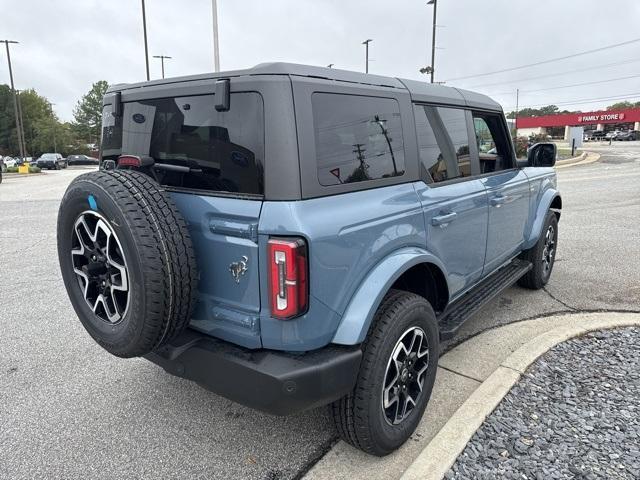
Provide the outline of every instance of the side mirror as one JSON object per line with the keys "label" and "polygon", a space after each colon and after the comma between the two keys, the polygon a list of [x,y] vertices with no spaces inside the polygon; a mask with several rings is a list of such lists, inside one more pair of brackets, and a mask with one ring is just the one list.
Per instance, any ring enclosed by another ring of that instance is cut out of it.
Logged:
{"label": "side mirror", "polygon": [[528,165],[532,167],[552,167],[556,164],[557,149],[556,145],[550,142],[548,143],[537,143],[530,147],[527,152],[527,157]]}
{"label": "side mirror", "polygon": [[215,106],[216,111],[223,112],[229,111],[230,107],[230,79],[221,79],[216,81],[215,86],[215,92],[214,96]]}

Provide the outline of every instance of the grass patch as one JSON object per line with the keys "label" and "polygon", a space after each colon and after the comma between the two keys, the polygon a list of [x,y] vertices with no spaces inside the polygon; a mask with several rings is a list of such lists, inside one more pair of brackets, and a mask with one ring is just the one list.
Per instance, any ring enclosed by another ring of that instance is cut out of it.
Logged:
{"label": "grass patch", "polygon": [[559,160],[560,159],[565,159],[579,156],[583,153],[582,150],[576,149],[574,154],[572,157],[571,153],[571,149],[569,148],[559,148],[557,151]]}
{"label": "grass patch", "polygon": [[[29,168],[28,172],[31,173],[40,173],[41,171],[42,170],[38,167],[34,166],[29,166]],[[6,172],[7,173],[19,173],[19,168],[17,167],[7,167]]]}

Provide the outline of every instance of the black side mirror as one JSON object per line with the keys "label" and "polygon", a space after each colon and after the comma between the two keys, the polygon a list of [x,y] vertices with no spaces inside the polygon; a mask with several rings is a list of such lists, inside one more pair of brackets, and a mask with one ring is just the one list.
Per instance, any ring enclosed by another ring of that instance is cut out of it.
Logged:
{"label": "black side mirror", "polygon": [[527,152],[527,157],[528,165],[532,167],[552,167],[556,164],[557,149],[556,145],[550,142],[548,143],[537,143],[530,147]]}

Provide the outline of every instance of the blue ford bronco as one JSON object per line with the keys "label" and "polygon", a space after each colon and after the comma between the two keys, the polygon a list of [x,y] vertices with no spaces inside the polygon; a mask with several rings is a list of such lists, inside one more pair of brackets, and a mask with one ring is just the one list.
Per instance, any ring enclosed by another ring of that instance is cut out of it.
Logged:
{"label": "blue ford bronco", "polygon": [[451,338],[472,314],[513,283],[536,290],[548,282],[555,259],[561,203],[553,167],[557,151],[552,143],[532,145],[525,160],[517,160],[502,108],[488,97],[467,91],[415,81],[292,64],[271,63],[244,70],[112,86],[104,98],[101,169],[75,178],[61,202],[57,229],[59,261],[66,290],[84,328],[105,350],[121,358],[142,356],[177,375],[242,404],[279,416],[329,404],[341,438],[373,455],[386,455],[405,442],[419,424],[433,388],[441,341]]}

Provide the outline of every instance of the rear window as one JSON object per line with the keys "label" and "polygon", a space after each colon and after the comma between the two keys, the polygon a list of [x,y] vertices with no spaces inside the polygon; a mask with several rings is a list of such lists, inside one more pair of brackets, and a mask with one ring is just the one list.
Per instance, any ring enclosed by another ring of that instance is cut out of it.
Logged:
{"label": "rear window", "polygon": [[399,106],[395,99],[337,94],[314,93],[312,97],[318,182],[325,186],[366,181],[404,175],[404,147]]}
{"label": "rear window", "polygon": [[264,109],[261,95],[254,92],[231,93],[230,110],[226,112],[215,111],[214,95],[204,95],[154,99],[125,103],[122,118],[115,118],[111,115],[109,106],[105,107],[103,114],[102,158],[116,160],[120,154],[151,156],[157,164],[166,164],[191,168],[189,173],[156,169],[159,182],[165,186],[221,192],[262,195],[264,191],[263,173],[264,157]]}

